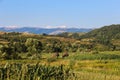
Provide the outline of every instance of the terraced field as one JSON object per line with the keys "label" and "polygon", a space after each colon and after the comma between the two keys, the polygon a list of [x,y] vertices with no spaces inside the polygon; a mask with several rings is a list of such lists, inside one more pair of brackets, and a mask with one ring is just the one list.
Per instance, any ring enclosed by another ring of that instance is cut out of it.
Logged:
{"label": "terraced field", "polygon": [[[69,53],[70,56],[68,57],[63,58],[61,57],[62,53],[61,52],[60,57],[56,58],[52,58],[50,53],[48,54],[44,54],[42,55],[42,59],[38,60],[6,60],[1,60],[0,67],[5,70],[8,66],[12,72],[12,68],[14,72],[13,66],[14,68],[15,66],[13,65],[20,65],[24,68],[22,68],[17,72],[22,71],[24,72],[24,75],[27,70],[28,72],[27,68],[30,69],[30,68],[27,67],[26,70],[22,70],[26,68],[24,67],[28,65],[31,66],[31,70],[35,71],[33,67],[38,66],[42,66],[43,68],[47,69],[49,68],[51,70],[50,68],[55,67],[56,69],[63,65],[63,71],[64,79],[67,80],[120,80],[120,52],[118,51],[107,51],[105,52],[100,52],[96,54],[88,53],[81,53],[83,52],[77,53]],[[29,79],[32,80],[46,80],[39,77],[41,76],[35,76],[36,71],[32,73],[34,74],[34,78]],[[0,70],[1,80],[4,80],[2,79],[2,75],[3,73],[7,75],[12,74],[9,72],[9,70],[5,73],[1,71]],[[67,70],[68,70],[70,75],[71,75],[70,77],[66,77],[65,72]],[[16,77],[14,77],[18,73],[13,73],[15,75],[11,77],[13,77],[13,79],[17,80],[19,79]],[[49,79],[47,80],[59,80],[53,77]],[[7,76],[8,77],[3,79],[5,80],[12,80]],[[25,80],[26,80],[25,77],[21,77],[23,78],[18,80]],[[49,73],[45,72],[47,73],[45,74],[51,74],[51,72]],[[29,74],[27,75],[31,75],[33,74]],[[39,68],[41,67],[37,67]],[[49,76],[51,75],[47,75]]]}

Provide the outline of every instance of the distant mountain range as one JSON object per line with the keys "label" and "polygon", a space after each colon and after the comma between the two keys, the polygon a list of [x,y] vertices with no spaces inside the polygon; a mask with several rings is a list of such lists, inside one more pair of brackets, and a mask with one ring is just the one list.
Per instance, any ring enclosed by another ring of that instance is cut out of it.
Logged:
{"label": "distant mountain range", "polygon": [[65,32],[88,32],[92,30],[92,29],[76,28],[49,28],[51,29],[45,28],[39,28],[29,27],[15,28],[4,27],[0,27],[0,31],[11,32],[25,32],[37,34],[41,34],[46,33],[44,34],[49,34],[53,35]]}

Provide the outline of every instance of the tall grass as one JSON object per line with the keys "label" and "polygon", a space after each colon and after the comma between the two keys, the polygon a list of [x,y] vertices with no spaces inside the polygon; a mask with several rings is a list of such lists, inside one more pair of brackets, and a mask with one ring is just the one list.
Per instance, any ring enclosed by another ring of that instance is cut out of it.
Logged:
{"label": "tall grass", "polygon": [[[53,59],[53,57],[51,60],[51,54],[47,54],[43,55],[43,59],[39,60],[6,60],[1,61],[0,66],[0,80],[120,80],[120,52],[118,51],[109,51],[107,52],[100,52],[96,54],[88,53],[72,53],[68,54],[71,56],[64,58],[64,59],[60,57],[57,59],[58,58]],[[9,62],[9,64],[7,63],[5,62]],[[37,63],[38,62],[40,63]],[[66,66],[63,66],[64,65]]]}
{"label": "tall grass", "polygon": [[5,67],[0,67],[0,80],[69,80],[71,76],[74,76],[72,72],[71,73],[69,68],[66,68],[62,65],[58,66],[42,65],[41,65],[38,63],[34,65],[28,64],[21,64],[17,63],[11,64],[6,63],[4,66]]}

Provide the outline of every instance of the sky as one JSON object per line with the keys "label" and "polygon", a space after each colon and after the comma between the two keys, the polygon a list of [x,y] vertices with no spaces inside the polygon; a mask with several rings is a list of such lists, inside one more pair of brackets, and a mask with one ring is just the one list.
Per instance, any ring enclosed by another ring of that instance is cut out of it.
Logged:
{"label": "sky", "polygon": [[34,27],[51,28],[60,27],[69,28],[73,27],[80,28],[96,28],[101,27],[107,25],[116,24],[120,24],[120,0],[0,0],[0,26],[3,27]]}

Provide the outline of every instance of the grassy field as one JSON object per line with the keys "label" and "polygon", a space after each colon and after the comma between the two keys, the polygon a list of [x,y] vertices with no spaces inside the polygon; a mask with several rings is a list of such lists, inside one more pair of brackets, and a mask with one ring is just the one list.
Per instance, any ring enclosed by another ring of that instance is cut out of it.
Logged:
{"label": "grassy field", "polygon": [[[44,53],[40,56],[42,56],[42,59],[38,60],[27,60],[29,59],[21,60],[1,60],[0,64],[0,68],[4,67],[5,65],[9,63],[10,64],[14,64],[16,63],[21,64],[25,64],[36,65],[38,62],[40,65],[53,66],[59,66],[63,65],[66,67],[64,68],[69,68],[71,72],[73,72],[75,74],[74,78],[70,78],[67,80],[120,80],[120,51],[107,51],[103,52],[96,52],[98,53],[89,52],[91,53],[85,52],[69,53],[69,57],[62,58],[62,53],[60,53],[60,57],[56,58],[53,58],[51,53],[48,54]],[[37,78],[36,80],[38,80]]]}

